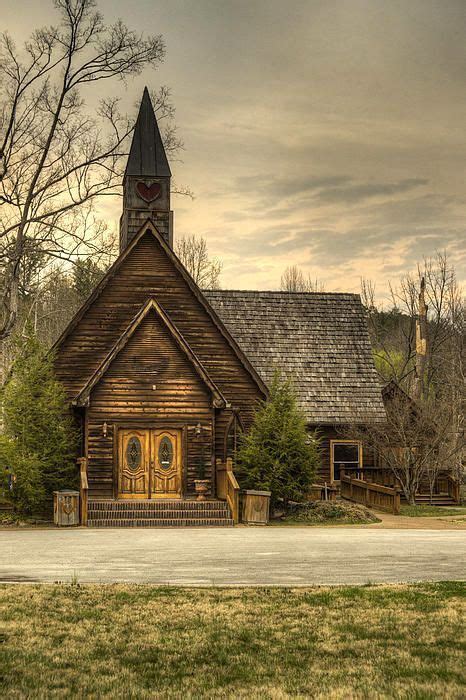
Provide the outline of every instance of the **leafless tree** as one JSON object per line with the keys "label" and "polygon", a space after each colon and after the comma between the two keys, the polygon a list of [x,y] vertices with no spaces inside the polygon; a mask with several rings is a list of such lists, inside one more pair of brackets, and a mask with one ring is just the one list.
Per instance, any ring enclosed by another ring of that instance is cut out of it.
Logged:
{"label": "leafless tree", "polygon": [[417,417],[414,421],[402,402],[391,402],[388,434],[392,443],[390,451],[383,433],[375,429],[374,444],[385,445],[385,458],[407,493],[413,495],[412,487],[417,487],[421,479],[428,480],[431,494],[440,472],[447,470],[458,479],[462,480],[462,457],[464,449],[465,377],[465,303],[463,293],[457,281],[454,269],[444,253],[439,253],[432,259],[427,259],[419,266],[416,274],[403,277],[398,285],[392,285],[390,289],[393,309],[387,327],[387,314],[383,315],[376,309],[374,284],[363,281],[362,294],[368,314],[376,362],[385,379],[391,379],[413,399]]}
{"label": "leafless tree", "polygon": [[[123,80],[137,75],[148,66],[156,67],[164,58],[165,46],[161,36],[144,37],[128,29],[120,20],[111,26],[106,25],[93,0],[54,0],[60,18],[56,26],[42,28],[34,32],[20,51],[6,32],[0,38],[0,80],[3,86],[0,101],[0,272],[2,284],[0,330],[0,340],[8,337],[13,331],[18,318],[22,281],[54,260],[71,260],[101,253],[107,243],[96,235],[95,226],[90,226],[95,199],[119,193],[123,160],[134,121],[120,114],[118,99],[102,99],[95,117],[91,116],[83,100],[87,89],[113,79]],[[170,116],[169,92],[163,87],[155,98],[156,106],[162,116]],[[181,145],[170,127],[166,135],[168,151]]]}
{"label": "leafless tree", "polygon": [[400,486],[408,503],[415,504],[421,484],[428,482],[431,499],[439,476],[443,473],[451,474],[451,466],[462,450],[464,443],[464,435],[460,440],[452,439],[451,428],[451,415],[446,404],[435,400],[419,403],[415,401],[399,388],[397,384],[391,383],[385,402],[387,421],[382,423],[355,424],[348,429],[347,435],[354,439],[363,441],[365,448],[375,455],[379,466],[390,469],[394,477],[395,483]]}
{"label": "leafless tree", "polygon": [[203,237],[198,237],[194,235],[181,237],[175,244],[175,252],[194,280],[201,289],[220,289],[220,276],[222,268],[222,262],[216,259],[209,258],[207,244]]}
{"label": "leafless tree", "polygon": [[282,291],[291,292],[324,292],[324,286],[322,282],[316,279],[312,279],[310,275],[305,276],[301,269],[298,266],[294,265],[286,268],[281,277],[280,288]]}

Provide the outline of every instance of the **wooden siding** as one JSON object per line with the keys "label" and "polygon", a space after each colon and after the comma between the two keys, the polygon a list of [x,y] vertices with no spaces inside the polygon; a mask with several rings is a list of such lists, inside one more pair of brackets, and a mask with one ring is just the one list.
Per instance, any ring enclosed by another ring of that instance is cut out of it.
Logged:
{"label": "wooden siding", "polygon": [[69,392],[70,399],[74,398],[108,353],[142,306],[150,297],[154,297],[161,305],[228,401],[240,407],[242,412],[251,414],[255,401],[261,395],[258,387],[229,344],[152,234],[148,232],[141,237],[74,329],[59,345],[56,363],[57,372]]}
{"label": "wooden siding", "polygon": [[[194,486],[202,442],[206,453],[223,458],[224,433],[231,412],[213,411],[206,387],[155,315],[151,314],[151,322],[143,322],[91,394],[91,406],[86,410],[88,430],[86,441],[89,459],[90,496],[113,497],[115,485],[114,424],[141,425],[146,422],[184,426],[185,456],[184,493],[194,494]],[[137,242],[110,277],[100,293],[74,328],[57,347],[56,370],[68,393],[70,400],[74,399],[108,354],[147,300],[154,297],[169,317],[227,400],[239,408],[246,424],[250,419],[256,402],[261,394],[255,382],[221,332],[152,233],[147,232]],[[192,429],[199,421],[205,428],[202,439],[192,440]],[[104,438],[102,425],[108,423],[108,435]],[[158,382],[160,386],[154,393],[151,385]]]}
{"label": "wooden siding", "polygon": [[[210,464],[212,452],[212,414],[210,393],[187,358],[177,345],[153,310],[143,321],[92,392],[87,412],[89,429],[88,449],[89,467],[89,488],[91,497],[112,497],[114,493],[114,463],[116,432],[118,426],[179,426],[185,429],[184,457],[185,461],[185,493],[194,493],[194,481],[202,444],[206,459]],[[202,426],[201,438],[194,437],[194,428],[199,422]],[[107,423],[107,437],[103,435],[103,423]],[[209,468],[205,477],[211,479]]]}

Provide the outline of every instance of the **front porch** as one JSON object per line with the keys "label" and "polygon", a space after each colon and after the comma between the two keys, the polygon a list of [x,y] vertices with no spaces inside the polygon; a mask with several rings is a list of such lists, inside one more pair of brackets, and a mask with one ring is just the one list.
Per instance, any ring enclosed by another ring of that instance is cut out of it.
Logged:
{"label": "front porch", "polygon": [[239,487],[233,473],[231,459],[216,461],[216,495],[204,500],[191,496],[179,498],[153,499],[98,498],[94,497],[89,498],[88,473],[87,474],[88,461],[85,457],[78,460],[80,471],[80,523],[89,527],[197,527],[208,526],[217,527],[232,526],[239,522]]}

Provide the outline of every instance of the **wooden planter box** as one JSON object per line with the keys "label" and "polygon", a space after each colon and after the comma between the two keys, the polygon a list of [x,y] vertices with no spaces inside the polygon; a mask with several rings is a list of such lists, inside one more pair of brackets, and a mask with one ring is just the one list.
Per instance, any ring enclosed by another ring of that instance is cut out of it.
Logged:
{"label": "wooden planter box", "polygon": [[271,492],[267,491],[246,490],[242,492],[242,519],[245,524],[264,525],[268,524],[269,518],[270,500]]}
{"label": "wooden planter box", "polygon": [[54,523],[58,526],[78,526],[80,521],[79,514],[79,491],[71,490],[54,491]]}
{"label": "wooden planter box", "polygon": [[323,496],[322,494],[323,488],[324,487],[319,484],[311,486],[306,499],[307,500],[311,502],[319,501],[323,500]]}

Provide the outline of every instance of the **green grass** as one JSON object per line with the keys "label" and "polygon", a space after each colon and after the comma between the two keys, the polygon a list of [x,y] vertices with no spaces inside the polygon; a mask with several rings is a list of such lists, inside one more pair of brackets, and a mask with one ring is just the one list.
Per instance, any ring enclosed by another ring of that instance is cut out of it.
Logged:
{"label": "green grass", "polygon": [[0,696],[11,698],[290,698],[375,698],[458,699],[466,697],[465,652],[466,585],[459,583],[296,589],[182,589],[132,585],[0,586]]}
{"label": "green grass", "polygon": [[458,506],[453,507],[445,506],[417,505],[413,506],[409,505],[401,505],[399,514],[411,517],[437,517],[458,515],[466,516],[466,507]]}

